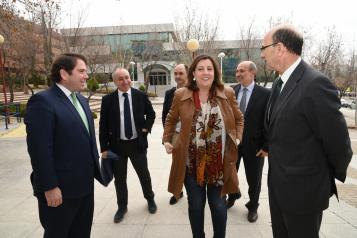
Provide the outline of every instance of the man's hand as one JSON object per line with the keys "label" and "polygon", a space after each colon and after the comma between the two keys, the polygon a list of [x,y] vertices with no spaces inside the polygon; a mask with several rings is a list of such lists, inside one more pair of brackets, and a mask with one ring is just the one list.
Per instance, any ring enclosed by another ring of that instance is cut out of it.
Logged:
{"label": "man's hand", "polygon": [[103,159],[107,159],[107,151],[105,151],[101,153],[101,158]]}
{"label": "man's hand", "polygon": [[47,205],[50,207],[57,207],[61,205],[62,203],[62,195],[61,191],[57,186],[56,188],[46,191],[45,192],[45,196],[47,201]]}
{"label": "man's hand", "polygon": [[263,158],[268,156],[268,153],[261,149],[256,153],[257,158],[258,157],[259,157]]}
{"label": "man's hand", "polygon": [[167,153],[169,154],[173,153],[172,152],[173,147],[171,143],[167,142],[165,142],[164,145],[165,148]]}

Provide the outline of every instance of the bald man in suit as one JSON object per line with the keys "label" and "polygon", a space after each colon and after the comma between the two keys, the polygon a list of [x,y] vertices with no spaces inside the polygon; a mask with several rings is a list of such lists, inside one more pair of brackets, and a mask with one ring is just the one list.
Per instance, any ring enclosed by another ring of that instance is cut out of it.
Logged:
{"label": "bald man in suit", "polygon": [[[248,211],[247,218],[249,222],[254,222],[258,219],[259,195],[260,197],[262,173],[264,162],[264,158],[267,154],[266,141],[266,135],[264,127],[264,116],[270,92],[269,90],[260,86],[255,83],[257,68],[254,62],[250,61],[243,61],[237,66],[236,73],[238,84],[233,87],[235,91],[236,97],[241,110],[244,115],[244,125],[243,138],[238,150],[237,171],[238,171],[241,159],[243,159],[246,177],[249,188],[248,190],[249,200],[246,204]],[[230,194],[227,200],[227,208],[232,207],[241,194]]]}
{"label": "bald man in suit", "polygon": [[337,89],[326,76],[314,69],[301,58],[303,39],[302,35],[291,26],[279,26],[271,30],[265,35],[261,49],[261,57],[265,60],[268,67],[275,70],[279,74],[279,78],[273,83],[271,95],[267,106],[265,123],[268,134],[269,171],[268,176],[269,200],[273,234],[274,238],[318,238],[323,212],[329,205],[329,199],[333,194],[337,194],[335,179],[345,182],[347,168],[352,156],[352,149],[345,119],[339,110],[341,105]]}

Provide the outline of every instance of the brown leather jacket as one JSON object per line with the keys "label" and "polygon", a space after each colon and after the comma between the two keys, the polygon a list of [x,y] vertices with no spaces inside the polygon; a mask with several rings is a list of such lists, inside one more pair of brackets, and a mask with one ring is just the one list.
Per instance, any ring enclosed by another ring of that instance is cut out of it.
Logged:
{"label": "brown leather jacket", "polygon": [[[172,105],[166,120],[163,136],[163,143],[167,142],[171,142],[173,136],[175,132],[176,124],[180,119],[181,123],[181,129],[177,141],[173,144],[172,161],[168,187],[168,191],[173,194],[178,199],[183,186],[186,169],[186,164],[192,121],[195,108],[193,98],[193,92],[186,87],[176,90]],[[237,103],[233,89],[229,87],[224,87],[224,90],[217,90],[216,93],[217,101],[223,117],[226,131],[225,151],[223,161],[223,177],[224,183],[221,194],[222,196],[226,194],[235,193],[239,191],[236,167],[237,155],[237,139],[241,140],[243,131],[244,121],[243,115],[240,111]]]}

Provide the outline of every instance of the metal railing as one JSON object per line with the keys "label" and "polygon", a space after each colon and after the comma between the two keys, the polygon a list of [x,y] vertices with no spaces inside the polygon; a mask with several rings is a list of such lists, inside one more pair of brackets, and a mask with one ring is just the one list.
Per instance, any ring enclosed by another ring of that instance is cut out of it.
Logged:
{"label": "metal railing", "polygon": [[6,104],[0,103],[0,120],[5,120],[5,129],[8,129],[8,125],[11,123],[10,119],[12,118],[16,118],[17,123],[21,123],[22,121],[21,114],[21,110],[20,103],[8,103]]}

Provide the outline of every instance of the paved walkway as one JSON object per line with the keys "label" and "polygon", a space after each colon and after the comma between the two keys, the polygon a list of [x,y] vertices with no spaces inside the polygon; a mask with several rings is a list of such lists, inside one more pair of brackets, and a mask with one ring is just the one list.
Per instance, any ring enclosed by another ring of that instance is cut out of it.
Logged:
{"label": "paved walkway", "polygon": [[[173,206],[168,205],[170,195],[167,191],[167,184],[171,160],[161,144],[161,137],[163,130],[161,124],[161,105],[154,105],[158,117],[149,138],[149,147],[148,154],[149,164],[158,210],[155,215],[148,214],[146,201],[143,197],[137,176],[129,163],[128,179],[129,195],[128,211],[123,222],[115,225],[112,221],[116,208],[115,190],[112,182],[107,189],[96,183],[95,190],[95,207],[92,237],[97,238],[123,237],[132,238],[174,238],[191,237],[191,233],[188,218],[186,196]],[[42,237],[43,231],[38,218],[36,199],[32,195],[32,191],[29,179],[31,168],[26,146],[24,127],[20,126],[9,134],[0,137],[0,238],[7,238]],[[272,237],[266,184],[267,170],[267,162],[264,168],[263,179],[258,221],[252,225],[246,219],[247,211],[244,205],[248,199],[246,183],[244,173],[244,169],[240,169],[239,176],[243,197],[237,201],[235,206],[228,211],[227,237],[245,237],[253,238]],[[338,203],[334,196],[330,201],[330,208],[324,212],[320,237],[335,238],[335,237],[352,238],[357,238],[357,207],[346,203],[350,201],[342,196],[341,201]],[[357,168],[357,158],[353,158],[346,184],[341,184],[337,186],[352,186],[346,190],[356,197],[357,191],[353,186],[357,185],[357,180],[354,176],[354,172]],[[209,210],[207,205],[206,210],[205,224],[207,237],[212,237],[212,229]],[[357,139],[357,133],[353,130],[350,137]]]}

